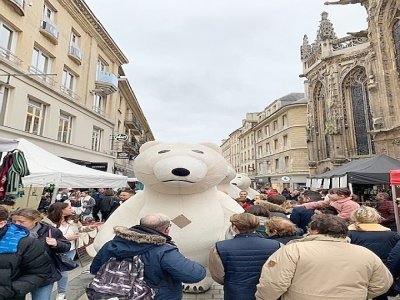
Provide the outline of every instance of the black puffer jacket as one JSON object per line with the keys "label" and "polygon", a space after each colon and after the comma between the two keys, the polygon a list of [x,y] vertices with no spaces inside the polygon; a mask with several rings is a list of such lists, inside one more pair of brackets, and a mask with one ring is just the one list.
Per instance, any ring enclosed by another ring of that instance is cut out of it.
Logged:
{"label": "black puffer jacket", "polygon": [[[29,231],[25,228],[21,226],[13,224],[8,224],[0,230],[0,300],[14,300],[25,299],[25,295],[30,292],[41,286],[51,274],[50,259],[44,250],[43,244],[39,241],[29,236]],[[18,241],[16,247],[12,245],[16,237]],[[11,244],[9,237],[12,236]]]}
{"label": "black puffer jacket", "polygon": [[[42,286],[44,286],[57,281],[61,278],[61,274],[59,270],[58,270],[56,266],[56,262],[55,253],[64,253],[70,250],[71,245],[70,241],[65,238],[60,230],[46,223],[40,223],[41,227],[37,232],[38,236],[38,240],[40,240],[45,247],[47,253],[51,259],[51,264],[52,272],[51,276],[47,278],[47,279]],[[46,237],[50,237],[49,232],[51,232],[51,237],[57,239],[57,247],[50,247],[46,242]]]}

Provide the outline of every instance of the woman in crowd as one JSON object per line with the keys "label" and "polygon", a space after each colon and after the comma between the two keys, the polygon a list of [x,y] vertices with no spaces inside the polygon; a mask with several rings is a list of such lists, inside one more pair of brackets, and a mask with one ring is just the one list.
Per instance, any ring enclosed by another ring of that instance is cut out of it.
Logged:
{"label": "woman in crowd", "polygon": [[9,214],[5,207],[0,206],[0,299],[5,300],[24,300],[26,294],[36,289],[43,284],[47,277],[51,275],[51,269],[49,264],[50,258],[44,253],[44,247],[41,242],[36,239],[29,236],[29,230],[24,227],[11,223],[7,223]]}
{"label": "woman in crowd", "polygon": [[[80,223],[74,215],[71,205],[67,202],[56,202],[49,207],[48,210],[47,220],[44,221],[57,228],[62,232],[64,237],[71,242],[71,249],[65,254],[73,260],[76,254],[76,242],[79,237],[79,233],[94,230],[95,226],[94,225],[84,226]],[[58,282],[58,295],[56,300],[63,300],[65,296],[68,286],[68,271],[63,271],[65,272],[61,272],[62,277]]]}
{"label": "woman in crowd", "polygon": [[296,227],[290,220],[278,217],[272,217],[265,221],[265,229],[267,236],[268,234],[269,239],[273,239],[283,244],[287,244],[290,240],[302,238],[302,230],[299,231]]}
{"label": "woman in crowd", "polygon": [[[391,229],[378,224],[381,222],[382,218],[376,209],[368,206],[361,206],[360,208],[353,212],[349,220],[354,223],[349,226],[348,236],[351,238],[351,243],[367,248],[373,252],[385,263],[392,249],[400,239],[400,237],[397,233],[390,230]],[[384,294],[373,299],[375,300],[387,300],[388,294]]]}
{"label": "woman in crowd", "polygon": [[224,286],[224,299],[229,300],[250,300],[255,299],[256,286],[259,280],[261,269],[263,265],[270,255],[280,248],[279,242],[263,238],[255,232],[259,225],[259,219],[254,215],[247,213],[235,214],[230,218],[232,229],[236,234],[233,239],[217,242],[210,252],[209,263],[210,272],[213,279]]}
{"label": "woman in crowd", "polygon": [[107,220],[111,213],[114,206],[114,202],[119,202],[119,200],[117,196],[116,198],[114,191],[111,189],[105,189],[104,194],[100,196],[99,208],[102,216],[102,221],[104,222]]}
{"label": "woman in crowd", "polygon": [[48,224],[41,222],[42,217],[39,211],[27,208],[23,208],[10,213],[12,222],[18,225],[20,225],[26,228],[30,231],[30,235],[42,242],[48,255],[51,259],[50,265],[51,269],[51,274],[43,284],[37,289],[31,292],[32,296],[32,300],[50,300],[54,282],[58,281],[61,277],[61,273],[57,268],[56,257],[56,253],[65,253],[70,249],[71,243],[65,238],[60,230]]}
{"label": "woman in crowd", "polygon": [[379,224],[382,218],[376,209],[366,206],[362,206],[351,214],[350,220],[352,223],[349,227],[348,235],[351,239],[351,243],[366,247],[377,255],[378,255],[385,263],[389,253],[399,240],[400,236],[396,232],[392,232],[390,229]]}

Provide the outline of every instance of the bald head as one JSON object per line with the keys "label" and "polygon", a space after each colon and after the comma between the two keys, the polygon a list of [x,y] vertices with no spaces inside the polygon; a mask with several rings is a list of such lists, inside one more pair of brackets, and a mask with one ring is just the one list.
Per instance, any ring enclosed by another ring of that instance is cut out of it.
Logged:
{"label": "bald head", "polygon": [[169,218],[166,215],[159,213],[155,214],[153,214],[145,216],[140,219],[140,225],[154,229],[161,232],[170,227],[170,222]]}

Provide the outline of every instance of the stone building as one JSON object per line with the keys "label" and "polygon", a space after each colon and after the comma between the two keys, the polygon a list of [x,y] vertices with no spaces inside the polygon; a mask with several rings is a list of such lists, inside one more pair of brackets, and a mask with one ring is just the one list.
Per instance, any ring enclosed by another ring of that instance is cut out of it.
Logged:
{"label": "stone building", "polygon": [[274,101],[258,114],[258,120],[253,129],[255,134],[256,164],[256,173],[255,180],[258,186],[270,186],[281,191],[284,187],[294,189],[305,185],[307,176],[309,175],[307,154],[306,133],[306,120],[307,102],[302,93],[292,93]]}
{"label": "stone building", "polygon": [[[59,156],[80,164],[106,171],[120,173],[133,176],[130,158],[135,156],[141,142],[154,138],[122,67],[129,62],[118,46],[83,0],[36,1],[12,0],[0,1],[0,136],[11,138],[23,137]],[[126,153],[116,160],[117,154]]]}
{"label": "stone building", "polygon": [[400,88],[399,81],[400,59],[400,41],[399,0],[343,0],[330,2],[326,4],[362,4],[368,13],[368,29],[357,32],[351,32],[346,36],[338,38],[326,12],[322,13],[317,36],[314,42],[310,44],[308,37],[304,36],[301,52],[301,59],[303,66],[303,72],[301,76],[306,78],[305,89],[308,100],[307,142],[309,151],[309,165],[311,174],[319,174],[353,159],[381,154],[386,154],[395,158],[400,158],[400,134],[399,130],[400,120],[397,116],[400,108]]}
{"label": "stone building", "polygon": [[242,126],[230,134],[228,139],[224,140],[221,146],[225,158],[233,166],[237,173],[247,173],[253,182],[253,187],[271,186],[280,190],[285,187],[293,189],[304,185],[309,174],[308,166],[306,136],[306,119],[307,103],[303,93],[292,93],[274,101],[261,112],[247,113],[245,118],[242,122]]}

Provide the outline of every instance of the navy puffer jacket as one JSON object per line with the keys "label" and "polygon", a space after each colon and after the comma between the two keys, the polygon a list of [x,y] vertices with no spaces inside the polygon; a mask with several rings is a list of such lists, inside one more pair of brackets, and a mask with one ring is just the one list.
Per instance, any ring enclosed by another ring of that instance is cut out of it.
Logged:
{"label": "navy puffer jacket", "polygon": [[[387,258],[389,254],[392,249],[400,239],[400,236],[395,232],[389,230],[385,231],[379,230],[375,230],[368,228],[368,230],[360,231],[362,230],[349,230],[347,235],[351,238],[351,243],[362,246],[369,249],[382,259],[385,264]],[[380,229],[381,225],[376,225],[377,229]]]}
{"label": "navy puffer jacket", "polygon": [[216,249],[221,259],[224,269],[225,274],[224,281],[224,299],[229,300],[250,300],[255,299],[256,287],[259,281],[262,267],[271,254],[280,248],[280,243],[274,240],[266,239],[260,236],[256,233],[251,234],[237,234],[234,239],[222,241],[216,243]]}
{"label": "navy puffer jacket", "polygon": [[112,256],[121,259],[128,258],[139,255],[144,264],[144,279],[149,286],[158,290],[154,300],[178,300],[182,299],[182,282],[189,283],[195,283],[205,278],[206,274],[205,268],[198,263],[184,257],[172,242],[170,237],[150,228],[138,225],[129,229],[124,227],[118,227],[114,228],[116,235],[114,239],[106,243],[100,250],[94,259],[90,268],[91,274],[96,274],[102,265],[108,261]]}

